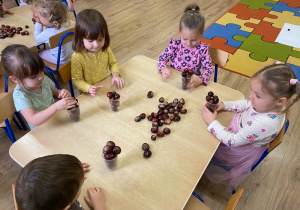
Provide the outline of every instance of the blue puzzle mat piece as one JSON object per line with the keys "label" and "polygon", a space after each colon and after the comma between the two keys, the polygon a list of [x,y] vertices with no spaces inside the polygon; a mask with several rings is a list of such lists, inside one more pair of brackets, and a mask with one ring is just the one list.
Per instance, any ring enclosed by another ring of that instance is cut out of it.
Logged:
{"label": "blue puzzle mat piece", "polygon": [[294,70],[294,71],[298,79],[299,81],[300,79],[300,66],[298,66],[288,63],[285,64],[289,66]]}
{"label": "blue puzzle mat piece", "polygon": [[298,8],[291,7],[287,6],[287,4],[286,3],[278,2],[276,4],[266,3],[264,4],[267,6],[273,7],[272,11],[278,12],[282,13],[282,11],[288,11],[293,12],[295,16],[299,16],[300,18],[300,11],[299,13],[300,7]]}
{"label": "blue puzzle mat piece", "polygon": [[240,35],[246,37],[250,36],[250,32],[242,31],[244,30],[238,30],[242,27],[236,24],[227,24],[226,26],[215,23],[205,30],[203,37],[211,40],[215,37],[219,37],[224,38],[229,41],[225,44],[236,48],[239,48],[240,46],[243,42],[233,39],[233,36],[236,35]]}

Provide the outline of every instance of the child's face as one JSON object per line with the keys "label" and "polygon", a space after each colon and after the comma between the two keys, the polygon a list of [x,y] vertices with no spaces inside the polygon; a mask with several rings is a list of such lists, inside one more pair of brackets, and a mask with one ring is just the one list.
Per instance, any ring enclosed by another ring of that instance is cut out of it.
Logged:
{"label": "child's face", "polygon": [[51,25],[48,18],[46,18],[42,16],[37,12],[33,12],[32,15],[32,16],[36,21],[37,22],[42,24],[42,25],[47,27]]}
{"label": "child's face", "polygon": [[42,85],[42,83],[44,79],[44,73],[43,71],[38,74],[34,76],[25,78],[22,81],[22,85],[23,85],[25,89],[30,90],[34,90],[36,88],[40,88]]}
{"label": "child's face", "polygon": [[200,40],[201,36],[198,31],[194,30],[191,30],[185,27],[182,27],[181,32],[181,41],[184,46],[191,48],[193,48],[197,46]]}
{"label": "child's face", "polygon": [[251,90],[249,98],[251,102],[253,107],[257,112],[262,113],[267,112],[278,111],[277,100],[265,90],[262,89],[262,85],[260,80],[257,78],[253,78],[251,81]]}
{"label": "child's face", "polygon": [[105,37],[103,37],[99,36],[98,39],[94,40],[92,40],[84,38],[83,41],[84,47],[90,52],[96,52],[101,49],[104,45],[105,41]]}

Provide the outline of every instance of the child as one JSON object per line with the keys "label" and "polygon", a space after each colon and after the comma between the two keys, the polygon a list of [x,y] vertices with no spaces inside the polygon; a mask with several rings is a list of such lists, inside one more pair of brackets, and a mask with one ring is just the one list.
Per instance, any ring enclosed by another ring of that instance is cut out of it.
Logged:
{"label": "child", "polygon": [[[185,9],[180,21],[179,27],[179,31],[181,35],[181,39],[174,40],[170,37],[170,42],[168,47],[166,49],[160,56],[158,62],[158,67],[159,71],[164,79],[167,79],[172,73],[171,69],[167,67],[167,62],[170,61],[170,66],[175,69],[180,71],[184,71],[184,69],[188,69],[193,70],[195,75],[192,77],[190,91],[202,84],[207,85],[211,76],[213,72],[209,50],[208,46],[200,41],[201,36],[203,35],[205,20],[201,13],[199,12],[200,8],[196,5],[190,5]],[[200,70],[201,66],[204,72],[201,74]]]}
{"label": "child", "polygon": [[[58,111],[74,107],[77,102],[71,95],[70,92],[64,89],[58,90],[53,82],[46,76],[44,76],[44,65],[43,61],[39,56],[39,55],[23,45],[14,44],[6,47],[2,52],[1,60],[4,72],[11,80],[17,84],[14,90],[13,97],[15,106],[17,111],[20,111],[28,123],[30,128],[32,129],[36,126],[43,124]],[[54,98],[62,99],[56,102],[55,102]]]}
{"label": "child", "polygon": [[112,86],[116,81],[117,87],[123,88],[124,84],[124,80],[120,77],[118,64],[109,45],[110,43],[110,38],[106,22],[101,13],[94,9],[86,9],[77,14],[75,29],[75,36],[73,44],[74,53],[71,57],[71,64],[72,82],[79,88],[81,92],[89,92],[93,97],[102,86],[95,86],[95,84],[104,79],[110,74],[109,69],[112,73]]}
{"label": "child", "polygon": [[15,14],[8,9],[1,3],[0,4],[0,19],[1,21],[4,16],[4,14],[12,14],[10,15]]}
{"label": "child", "polygon": [[[16,201],[20,210],[56,210],[71,209],[69,210],[83,209],[77,200],[81,192],[81,188],[84,181],[84,172],[89,170],[89,165],[80,162],[75,156],[64,154],[58,154],[41,157],[33,160],[24,167],[17,178],[15,189],[15,195]],[[102,189],[99,187],[94,187],[87,190],[88,194],[84,197],[87,204],[94,210],[105,210],[104,195]]]}
{"label": "child", "polygon": [[[52,36],[57,34],[70,28],[70,26],[67,20],[67,14],[68,12],[64,4],[58,0],[35,0],[32,5],[33,13],[33,17],[36,22],[35,24],[34,37],[37,42],[49,44],[49,38]],[[73,52],[72,47],[72,42],[68,42],[62,46],[61,53],[60,61],[60,65],[62,65],[69,61],[71,56]],[[56,64],[58,55],[58,47],[52,49],[47,49],[40,52],[39,54],[43,59]],[[42,29],[44,25],[45,29]]]}
{"label": "child", "polygon": [[[202,114],[203,119],[208,125],[208,131],[212,133],[221,143],[208,167],[205,172],[209,180],[215,183],[222,183],[227,184],[227,190],[233,190],[248,177],[251,171],[251,167],[258,161],[262,154],[268,147],[270,142],[274,140],[281,130],[285,120],[285,113],[298,99],[300,95],[296,87],[299,89],[300,85],[293,70],[289,66],[281,64],[275,64],[265,67],[253,75],[251,79],[251,90],[249,100],[243,100],[223,102],[219,103],[216,112],[212,113],[204,106]],[[238,112],[227,129],[216,120],[217,112],[223,109],[229,111]],[[286,107],[287,102],[290,102],[293,95],[297,97]]]}

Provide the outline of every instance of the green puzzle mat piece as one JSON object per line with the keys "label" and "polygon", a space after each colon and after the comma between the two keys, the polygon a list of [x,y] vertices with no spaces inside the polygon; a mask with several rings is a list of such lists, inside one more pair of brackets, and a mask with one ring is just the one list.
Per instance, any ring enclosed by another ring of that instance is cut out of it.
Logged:
{"label": "green puzzle mat piece", "polygon": [[250,57],[255,60],[263,62],[270,58],[274,59],[279,61],[286,62],[289,56],[294,56],[292,57],[300,58],[300,52],[292,50],[294,48],[293,47],[285,45],[278,43],[269,43],[262,40],[262,36],[254,34],[251,34],[247,37],[246,37],[238,35],[234,35],[233,38],[234,39],[238,41],[242,41],[243,42],[241,46],[238,48],[249,52],[250,52]]}
{"label": "green puzzle mat piece", "polygon": [[265,3],[268,3],[275,4],[279,1],[269,0],[243,0],[239,3],[242,4],[248,5],[248,7],[249,9],[258,10],[262,8],[270,10],[273,8],[269,6],[266,6]]}

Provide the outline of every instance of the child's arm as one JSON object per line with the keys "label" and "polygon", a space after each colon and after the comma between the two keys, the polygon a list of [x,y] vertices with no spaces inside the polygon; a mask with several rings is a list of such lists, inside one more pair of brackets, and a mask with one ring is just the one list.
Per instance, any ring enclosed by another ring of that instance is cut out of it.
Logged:
{"label": "child's arm", "polygon": [[113,86],[116,81],[117,87],[122,88],[125,84],[124,80],[120,77],[119,71],[119,67],[116,59],[110,47],[107,48],[108,58],[108,65],[112,73],[112,81],[111,85]]}
{"label": "child's arm", "polygon": [[74,8],[72,0],[66,0],[68,5],[68,10],[72,12],[74,12],[75,9]]}
{"label": "child's arm", "polygon": [[2,4],[2,8],[3,8],[5,14],[15,14],[12,12],[3,5],[5,4]]}
{"label": "child's arm", "polygon": [[203,50],[203,54],[201,56],[201,66],[203,71],[200,77],[205,85],[207,85],[214,71],[212,65],[211,57],[210,56],[209,49],[207,45],[203,46],[205,49]]}
{"label": "child's arm", "polygon": [[158,69],[160,73],[162,73],[163,78],[167,79],[171,74],[172,72],[167,66],[167,62],[174,56],[174,52],[173,47],[175,41],[171,38],[169,44],[169,45],[165,50],[159,57],[158,62]]}
{"label": "child's arm", "polygon": [[65,89],[59,90],[56,88],[51,92],[53,93],[53,97],[59,99],[64,98],[71,97],[71,93],[67,90]]}
{"label": "child's arm", "polygon": [[29,123],[34,126],[38,126],[42,124],[51,118],[57,111],[72,108],[77,104],[77,101],[72,97],[68,97],[58,101],[46,109],[40,112],[36,113],[34,109],[31,107],[26,108],[21,110],[21,112],[22,114]]}
{"label": "child's arm", "polygon": [[49,41],[49,34],[45,32],[47,31],[45,30],[43,30],[43,26],[40,22],[39,18],[38,18],[34,16],[35,21],[36,20],[34,32],[34,38],[37,42],[42,43],[48,43]]}
{"label": "child's arm", "polygon": [[111,85],[113,86],[116,81],[116,83],[118,88],[123,88],[125,84],[125,81],[120,77],[119,73],[115,72],[113,73],[112,74],[112,80]]}
{"label": "child's arm", "polygon": [[84,197],[85,201],[89,206],[91,209],[98,210],[105,210],[105,203],[104,194],[103,190],[99,187],[92,187],[87,189],[87,196]]}

